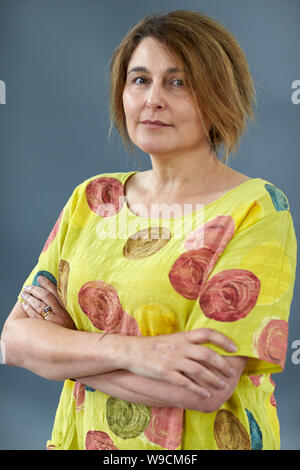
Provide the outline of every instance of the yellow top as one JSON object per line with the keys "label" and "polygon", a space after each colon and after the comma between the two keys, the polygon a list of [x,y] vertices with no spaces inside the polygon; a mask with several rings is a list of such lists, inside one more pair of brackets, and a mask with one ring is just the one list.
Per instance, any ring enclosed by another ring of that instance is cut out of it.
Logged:
{"label": "yellow top", "polygon": [[[287,348],[288,320],[294,287],[297,255],[297,241],[287,198],[275,185],[261,178],[251,179],[234,188],[215,201],[191,213],[177,211],[175,217],[155,218],[137,216],[127,206],[123,191],[125,180],[135,171],[95,175],[77,186],[63,209],[46,242],[35,267],[24,284],[38,285],[37,278],[40,273],[56,283],[60,297],[79,330],[108,332],[129,335],[155,335],[206,327],[220,331],[233,340],[238,347],[236,354],[250,358],[232,397],[216,412],[206,414],[177,408],[153,408],[121,400],[71,380],[65,380],[56,415],[52,436],[46,445],[50,449],[114,449],[127,450],[194,449],[280,449],[280,438],[272,374],[283,370]],[[223,355],[230,355],[216,346],[209,346]]]}

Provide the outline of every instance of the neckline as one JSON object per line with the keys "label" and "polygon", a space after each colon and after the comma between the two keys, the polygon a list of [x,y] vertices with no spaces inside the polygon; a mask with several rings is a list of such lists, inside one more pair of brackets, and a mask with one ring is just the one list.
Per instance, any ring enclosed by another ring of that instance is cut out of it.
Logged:
{"label": "neckline", "polygon": [[[215,205],[232,195],[232,193],[243,187],[251,182],[259,181],[263,181],[262,178],[252,178],[245,181],[234,187],[218,198],[211,202],[205,205],[201,205],[201,208],[193,212],[176,217],[143,217],[136,214],[130,209],[127,203],[125,192],[124,195],[124,200],[123,209],[125,209],[130,216],[144,221],[162,221],[181,220],[185,219],[189,217],[194,217],[202,211],[206,209],[206,211]],[[134,174],[138,173],[138,171],[132,171],[127,173],[125,178],[123,182],[123,188],[125,188],[126,181]]]}

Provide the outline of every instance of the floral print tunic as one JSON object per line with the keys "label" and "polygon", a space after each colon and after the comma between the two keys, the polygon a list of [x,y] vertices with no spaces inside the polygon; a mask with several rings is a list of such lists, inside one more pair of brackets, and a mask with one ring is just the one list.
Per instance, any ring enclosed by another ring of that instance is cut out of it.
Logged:
{"label": "floral print tunic", "polygon": [[[249,357],[247,365],[230,399],[215,412],[205,413],[177,408],[150,407],[121,400],[84,385],[70,378],[64,382],[51,438],[47,444],[47,449],[149,450],[174,449],[280,449],[279,425],[276,410],[274,373],[283,371],[286,356],[288,333],[288,320],[294,287],[297,253],[297,242],[288,200],[282,191],[269,181],[259,178],[250,179],[195,212],[174,217],[152,218],[138,216],[127,206],[124,191],[125,182],[135,171],[96,175],[78,184],[60,214],[44,246],[37,263],[24,284],[38,285],[37,278],[41,273],[55,283],[63,304],[71,316],[78,330],[115,333],[127,335],[152,335],[167,334],[199,328],[211,328],[220,331],[234,341],[238,348],[236,355]],[[214,345],[206,345],[223,355],[230,355]]]}

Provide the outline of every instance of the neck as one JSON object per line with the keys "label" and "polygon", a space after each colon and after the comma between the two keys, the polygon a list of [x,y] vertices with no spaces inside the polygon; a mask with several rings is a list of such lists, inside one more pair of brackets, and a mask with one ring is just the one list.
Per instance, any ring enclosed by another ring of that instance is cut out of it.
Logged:
{"label": "neck", "polygon": [[203,192],[210,188],[214,180],[214,185],[227,169],[226,165],[219,161],[217,157],[214,153],[208,151],[206,154],[199,155],[189,155],[184,157],[171,159],[158,158],[150,155],[152,163],[152,169],[148,174],[145,182],[147,191],[152,194],[173,193],[184,192],[189,194]]}

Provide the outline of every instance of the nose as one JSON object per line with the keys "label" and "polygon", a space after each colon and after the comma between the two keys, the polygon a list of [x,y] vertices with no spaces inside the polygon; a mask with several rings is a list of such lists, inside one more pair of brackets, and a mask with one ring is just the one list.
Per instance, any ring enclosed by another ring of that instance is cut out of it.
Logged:
{"label": "nose", "polygon": [[148,89],[147,103],[147,107],[152,108],[156,108],[160,109],[164,107],[165,105],[165,101],[163,97],[162,91],[159,85],[160,84],[155,84],[153,83]]}
{"label": "nose", "polygon": [[161,105],[153,103],[148,100],[147,103],[147,107],[157,109],[155,108],[161,109],[162,107]]}

